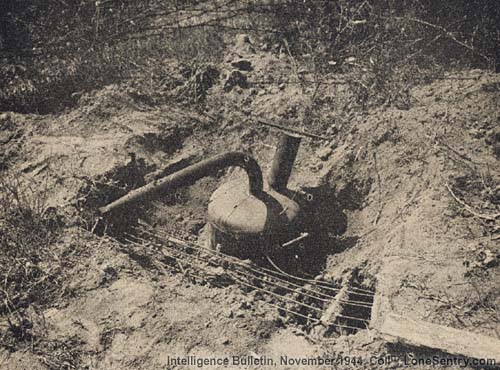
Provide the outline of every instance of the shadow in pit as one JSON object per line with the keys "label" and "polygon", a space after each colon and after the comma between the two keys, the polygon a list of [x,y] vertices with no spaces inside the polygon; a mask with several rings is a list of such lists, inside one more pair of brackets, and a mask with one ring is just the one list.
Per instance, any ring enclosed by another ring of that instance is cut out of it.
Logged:
{"label": "shadow in pit", "polygon": [[136,204],[132,205],[125,210],[119,210],[108,214],[105,218],[100,217],[98,209],[103,206],[123,196],[132,190],[145,185],[145,175],[153,170],[155,167],[146,163],[144,159],[136,157],[135,153],[130,153],[130,161],[123,166],[116,167],[95,179],[81,178],[87,181],[83,187],[79,190],[77,208],[80,212],[79,217],[84,227],[98,235],[102,235],[106,234],[118,238],[125,232],[130,231],[131,227],[137,224],[138,219],[144,216],[146,209],[142,204]]}
{"label": "shadow in pit", "polygon": [[296,235],[305,232],[309,234],[307,238],[286,248],[281,248],[270,255],[271,259],[282,269],[286,272],[296,276],[311,277],[317,276],[325,269],[329,256],[346,251],[356,246],[360,238],[356,236],[338,238],[347,231],[348,220],[345,210],[351,210],[360,209],[362,205],[367,192],[359,189],[355,184],[351,184],[336,194],[335,188],[325,186],[305,189],[305,195],[292,195],[302,205],[303,211],[302,221],[296,227]]}

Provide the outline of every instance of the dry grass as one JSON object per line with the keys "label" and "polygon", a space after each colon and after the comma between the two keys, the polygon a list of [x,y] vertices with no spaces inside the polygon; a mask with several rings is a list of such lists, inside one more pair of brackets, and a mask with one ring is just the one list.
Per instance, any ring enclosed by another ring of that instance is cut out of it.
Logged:
{"label": "dry grass", "polygon": [[13,352],[26,349],[49,370],[67,370],[80,369],[84,353],[81,341],[76,338],[49,339],[43,312],[48,307],[55,306],[60,302],[75,294],[74,288],[70,288],[68,276],[78,263],[85,248],[85,240],[78,244],[68,243],[61,239],[64,225],[55,210],[47,207],[44,198],[48,188],[22,175],[3,172],[0,182],[0,348]]}
{"label": "dry grass", "polygon": [[0,227],[2,231],[0,235],[0,318],[4,318],[8,324],[7,329],[0,338],[0,344],[7,347],[15,346],[17,342],[24,342],[33,340],[31,316],[38,306],[50,304],[54,296],[60,294],[59,290],[62,284],[61,279],[63,264],[53,262],[61,259],[57,249],[52,246],[58,238],[61,225],[61,221],[53,210],[45,208],[43,193],[37,196],[38,191],[34,190],[36,186],[31,180],[16,175],[3,173],[0,182]]}
{"label": "dry grass", "polygon": [[[443,68],[470,66],[488,68],[498,66],[497,46],[500,41],[500,13],[491,1],[459,1],[454,5],[421,1],[383,1],[375,3],[359,0],[317,1],[313,0],[272,2],[260,0],[247,1],[244,7],[240,2],[207,0],[194,2],[179,2],[171,0],[153,0],[124,3],[120,1],[93,2],[67,1],[61,9],[61,2],[52,0],[40,5],[26,6],[13,9],[15,17],[4,19],[15,31],[4,41],[0,33],[0,45],[17,45],[0,62],[0,109],[27,112],[51,113],[76,104],[81,93],[112,83],[132,79],[142,84],[148,95],[185,84],[181,98],[192,104],[203,100],[204,90],[199,91],[199,70],[204,68],[203,64],[219,62],[230,35],[243,32],[251,34],[273,47],[277,45],[295,58],[300,66],[310,64],[320,77],[327,73],[344,74],[351,82],[354,99],[362,107],[371,104],[393,104],[404,108],[409,105],[408,92],[412,85],[441,74]],[[172,72],[164,68],[166,59],[176,60],[182,68],[192,71],[183,81],[171,79]]]}

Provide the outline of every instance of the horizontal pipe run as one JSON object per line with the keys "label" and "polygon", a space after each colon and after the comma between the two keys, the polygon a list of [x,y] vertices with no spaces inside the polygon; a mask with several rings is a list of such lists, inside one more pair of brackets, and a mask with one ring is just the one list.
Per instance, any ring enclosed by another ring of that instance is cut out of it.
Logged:
{"label": "horizontal pipe run", "polygon": [[257,196],[261,194],[263,190],[263,181],[261,169],[255,159],[245,153],[237,152],[226,152],[187,167],[166,177],[154,181],[144,186],[134,190],[106,206],[99,208],[100,213],[104,215],[110,212],[141,201],[150,201],[157,198],[159,193],[164,191],[173,190],[182,186],[190,185],[201,178],[216,174],[217,171],[228,167],[236,166],[243,168],[247,173],[249,180],[249,193]]}

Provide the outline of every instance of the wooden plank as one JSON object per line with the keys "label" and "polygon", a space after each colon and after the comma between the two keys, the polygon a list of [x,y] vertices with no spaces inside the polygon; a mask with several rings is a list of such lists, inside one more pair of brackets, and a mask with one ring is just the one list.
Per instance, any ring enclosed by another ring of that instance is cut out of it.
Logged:
{"label": "wooden plank", "polygon": [[394,343],[404,343],[412,346],[432,348],[449,354],[478,359],[493,359],[500,365],[500,340],[495,338],[467,331],[417,320],[412,320],[392,313],[388,313],[382,317],[378,317],[376,321],[372,322],[373,328],[380,332],[383,338],[389,342]]}

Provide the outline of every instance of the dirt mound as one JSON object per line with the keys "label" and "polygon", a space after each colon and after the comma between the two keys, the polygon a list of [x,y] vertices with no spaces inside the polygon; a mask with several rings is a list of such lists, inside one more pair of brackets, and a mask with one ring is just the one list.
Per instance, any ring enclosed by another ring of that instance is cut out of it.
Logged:
{"label": "dirt mound", "polygon": [[[379,316],[391,311],[412,318],[496,336],[500,327],[498,219],[500,174],[498,170],[499,77],[480,71],[461,72],[412,91],[412,106],[406,110],[382,107],[344,116],[334,109],[319,109],[320,121],[307,120],[313,109],[309,87],[299,82],[312,76],[306,71],[295,70],[286,53],[278,56],[265,53],[243,37],[219,67],[220,76],[206,91],[207,111],[180,110],[176,105],[158,106],[139,94],[112,85],[99,92],[81,97],[79,108],[58,116],[1,116],[0,146],[6,149],[1,160],[13,171],[21,172],[41,183],[49,205],[77,219],[92,220],[85,215],[163,172],[169,163],[186,163],[228,150],[244,150],[256,157],[265,172],[269,167],[278,133],[254,122],[257,115],[325,136],[330,140],[303,139],[289,187],[313,197],[307,209],[311,222],[303,224],[310,237],[297,244],[278,265],[292,274],[307,273],[330,282],[342,282],[348,273],[359,289],[375,289]],[[365,358],[396,351],[365,329],[348,336],[339,330],[319,346],[314,340],[314,325],[304,323],[269,305],[257,294],[241,288],[238,284],[214,285],[207,279],[194,279],[191,269],[174,262],[149,245],[124,244],[71,229],[72,241],[63,242],[71,254],[71,244],[83,240],[89,247],[67,282],[74,294],[57,301],[37,315],[43,318],[36,327],[45,344],[38,352],[0,352],[0,364],[8,370],[24,366],[57,368],[69,360],[68,368],[121,369],[164,369],[170,356],[279,356],[283,343],[287,343],[287,353],[308,356],[344,353]],[[154,228],[193,241],[199,241],[205,222],[205,210],[210,194],[224,181],[242,176],[238,170],[218,173],[144,208],[143,218]],[[345,97],[339,87],[323,86],[316,92],[328,101],[342,103]],[[242,365],[236,368],[266,368],[261,366]],[[363,314],[370,320],[371,311]]]}
{"label": "dirt mound", "polygon": [[104,203],[141,183],[145,174],[165,165],[171,156],[183,146],[183,139],[191,133],[195,122],[189,118],[182,117],[182,122],[173,121],[176,117],[175,113],[170,115],[169,120],[164,117],[164,112],[157,109],[145,111],[127,93],[118,93],[119,87],[112,86],[90,98],[82,98],[81,106],[65,115],[36,117],[36,119],[29,119],[20,115],[6,115],[5,122],[15,121],[2,132],[6,139],[2,141],[4,161],[12,172],[19,172],[40,184],[40,193],[47,201],[46,207],[66,208],[67,215],[77,213],[82,204],[87,204],[86,199],[90,192],[100,192],[103,187],[107,189],[108,196],[99,200]]}

